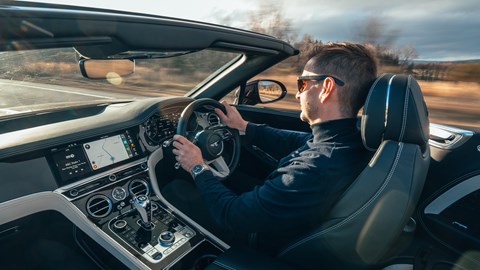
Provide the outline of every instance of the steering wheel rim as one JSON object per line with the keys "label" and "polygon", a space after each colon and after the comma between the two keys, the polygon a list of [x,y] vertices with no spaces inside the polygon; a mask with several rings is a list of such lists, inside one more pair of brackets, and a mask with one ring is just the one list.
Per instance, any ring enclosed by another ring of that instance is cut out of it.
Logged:
{"label": "steering wheel rim", "polygon": [[[221,180],[228,178],[238,165],[240,157],[240,136],[238,130],[222,125],[211,126],[196,133],[192,142],[198,146],[202,150],[202,154],[207,165],[215,176]],[[187,137],[187,128],[189,120],[194,112],[200,108],[206,108],[213,111],[214,108],[220,108],[226,115],[226,111],[224,105],[213,99],[207,98],[203,98],[191,102],[183,111],[178,121],[177,128],[177,134]],[[232,140],[232,157],[229,165],[224,158],[224,142]]]}

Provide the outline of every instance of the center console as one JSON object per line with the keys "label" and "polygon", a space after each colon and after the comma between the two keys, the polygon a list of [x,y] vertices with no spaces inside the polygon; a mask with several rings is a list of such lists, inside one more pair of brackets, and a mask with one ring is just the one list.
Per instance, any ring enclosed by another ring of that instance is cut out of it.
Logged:
{"label": "center console", "polygon": [[80,184],[65,186],[59,191],[81,210],[90,220],[113,240],[119,244],[149,269],[162,269],[166,268],[179,269],[189,269],[199,263],[198,259],[202,257],[215,257],[223,252],[222,248],[217,246],[193,226],[178,216],[152,194],[146,163],[146,159],[142,159],[84,181]]}
{"label": "center console", "polygon": [[159,263],[163,261],[172,262],[182,254],[189,251],[193,247],[199,244],[203,239],[201,236],[197,236],[196,231],[169,213],[158,203],[154,202],[150,202],[151,206],[151,220],[149,225],[145,224],[140,213],[137,209],[133,209],[109,220],[102,228],[110,235],[125,247],[140,255],[149,262],[155,264]]}
{"label": "center console", "polygon": [[159,200],[153,191],[150,178],[148,160],[142,145],[137,139],[138,127],[100,137],[60,146],[51,150],[50,161],[51,166],[57,177],[57,182],[61,187],[55,191],[61,194],[83,212],[88,219],[114,242],[134,257],[128,260],[137,259],[145,269],[191,269],[201,263],[202,258],[213,258],[225,251],[192,224],[188,218],[183,218]]}

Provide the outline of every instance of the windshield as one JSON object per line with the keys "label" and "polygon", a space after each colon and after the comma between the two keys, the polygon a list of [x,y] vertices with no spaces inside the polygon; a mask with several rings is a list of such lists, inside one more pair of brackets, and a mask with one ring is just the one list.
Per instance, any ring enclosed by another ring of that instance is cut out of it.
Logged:
{"label": "windshield", "polygon": [[24,112],[48,110],[68,106],[99,102],[112,102],[120,99],[124,100],[139,99],[155,96],[182,96],[200,84],[212,74],[236,58],[238,54],[220,51],[206,50],[167,58],[139,59],[135,60],[135,72],[128,76],[105,79],[88,79],[83,77],[78,64],[79,56],[73,47],[72,48],[0,52],[0,113],[0,117]]}

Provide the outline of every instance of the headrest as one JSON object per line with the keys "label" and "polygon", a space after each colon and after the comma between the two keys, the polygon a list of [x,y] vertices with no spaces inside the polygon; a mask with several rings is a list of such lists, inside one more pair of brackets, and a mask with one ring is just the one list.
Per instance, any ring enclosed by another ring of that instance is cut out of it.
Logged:
{"label": "headrest", "polygon": [[370,150],[376,150],[380,145],[383,140],[390,140],[420,145],[423,151],[425,149],[429,138],[429,124],[428,113],[421,89],[417,82],[412,76],[408,75],[384,74],[375,80],[371,88],[364,107],[361,123],[361,132],[364,146]]}

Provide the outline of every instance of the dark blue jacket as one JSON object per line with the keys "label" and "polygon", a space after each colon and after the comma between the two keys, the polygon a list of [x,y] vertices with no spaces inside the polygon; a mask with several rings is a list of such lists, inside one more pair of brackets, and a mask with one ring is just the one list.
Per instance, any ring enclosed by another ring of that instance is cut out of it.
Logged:
{"label": "dark blue jacket", "polygon": [[258,185],[251,191],[238,195],[227,188],[208,171],[196,177],[195,182],[209,210],[216,222],[234,233],[257,233],[259,248],[273,253],[287,243],[314,226],[319,224],[339,197],[363,170],[373,154],[365,149],[362,143],[360,133],[356,125],[357,119],[351,118],[324,122],[310,126],[313,134],[276,129],[265,125],[248,124],[245,136],[247,140],[279,160],[278,167],[268,177],[262,185]]}

